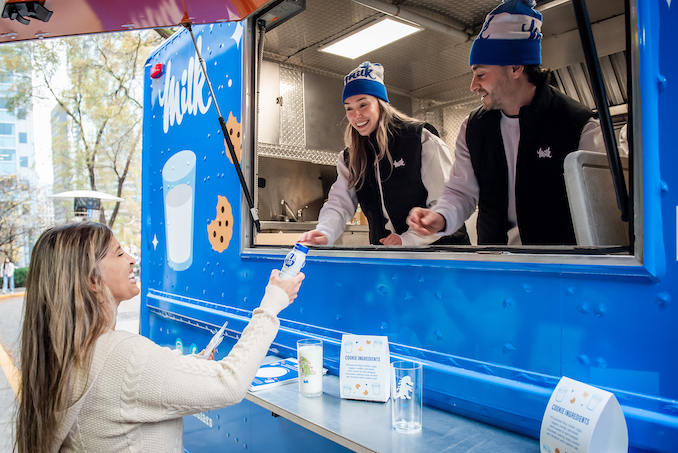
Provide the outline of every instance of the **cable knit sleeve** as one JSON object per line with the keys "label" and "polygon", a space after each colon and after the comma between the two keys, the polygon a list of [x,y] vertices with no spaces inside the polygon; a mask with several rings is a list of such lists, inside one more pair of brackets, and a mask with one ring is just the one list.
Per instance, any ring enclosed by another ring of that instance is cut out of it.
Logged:
{"label": "cable knit sleeve", "polygon": [[124,423],[143,423],[163,421],[238,403],[243,399],[278,330],[279,324],[276,314],[290,303],[287,294],[278,287],[268,286],[260,307],[254,310],[252,318],[228,356],[220,361],[209,361],[189,356],[182,356],[179,351],[161,347],[143,336],[133,336],[122,342],[112,351],[100,376],[100,385],[114,392],[118,387],[121,392],[119,401],[110,401],[120,405],[120,421]]}

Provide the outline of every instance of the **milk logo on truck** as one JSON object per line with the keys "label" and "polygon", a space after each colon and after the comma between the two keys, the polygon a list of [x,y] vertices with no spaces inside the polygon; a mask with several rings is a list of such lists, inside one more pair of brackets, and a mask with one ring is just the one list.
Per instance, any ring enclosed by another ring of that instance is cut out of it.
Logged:
{"label": "milk logo on truck", "polygon": [[[206,103],[203,97],[203,88],[206,81],[196,52],[189,60],[187,69],[180,68],[181,75],[178,79],[173,73],[172,60],[168,60],[164,86],[159,95],[159,104],[163,109],[163,130],[166,134],[174,124],[181,125],[184,115],[189,114],[196,116],[207,112],[211,106],[212,100],[208,95]],[[197,41],[197,46],[202,54],[202,37],[198,36]]]}

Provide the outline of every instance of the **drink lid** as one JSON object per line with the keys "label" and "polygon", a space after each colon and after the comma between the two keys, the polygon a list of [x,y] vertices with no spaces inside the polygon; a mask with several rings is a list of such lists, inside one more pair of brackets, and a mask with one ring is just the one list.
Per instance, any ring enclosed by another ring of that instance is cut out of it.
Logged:
{"label": "drink lid", "polygon": [[308,247],[303,245],[304,244],[296,243],[294,248],[298,250],[304,252],[302,253],[307,253],[309,249]]}

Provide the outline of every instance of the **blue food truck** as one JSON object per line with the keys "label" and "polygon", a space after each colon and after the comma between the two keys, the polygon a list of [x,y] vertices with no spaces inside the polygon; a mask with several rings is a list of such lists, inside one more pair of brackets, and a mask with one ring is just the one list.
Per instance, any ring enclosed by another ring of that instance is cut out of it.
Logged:
{"label": "blue food truck", "polygon": [[[631,451],[678,451],[678,337],[676,237],[676,154],[671,132],[678,92],[672,82],[678,74],[672,36],[678,11],[668,0],[590,5],[590,16],[614,132],[626,125],[630,151],[621,158],[616,178],[608,163],[579,165],[582,203],[571,210],[589,212],[578,233],[578,247],[372,247],[365,240],[365,226],[358,215],[334,246],[311,247],[304,270],[306,277],[298,300],[281,314],[281,327],[270,353],[282,357],[294,357],[296,340],[311,337],[325,341],[324,364],[331,375],[338,375],[342,334],[386,335],[392,357],[414,360],[424,364],[424,403],[429,406],[536,440],[548,399],[562,375],[613,392],[624,412]],[[319,50],[340,28],[364,22],[365,17],[388,16],[388,3],[379,11],[356,2],[307,1],[300,12],[298,2],[280,3],[293,11],[278,24],[265,8],[244,21],[199,26],[178,32],[148,57],[144,121],[143,176],[142,333],[158,343],[190,352],[199,351],[223,322],[228,320],[227,339],[234,344],[259,300],[271,269],[278,268],[301,232],[312,229],[333,178],[341,140],[329,141],[341,131],[341,75],[349,72],[360,60],[339,61]],[[434,124],[445,138],[459,129],[453,115],[464,117],[479,102],[469,98],[468,41],[422,27],[417,57],[404,44],[365,56],[386,66],[386,85],[403,110]],[[301,423],[248,399],[237,406],[185,418],[185,449],[206,452],[230,444],[256,451],[304,451],[355,447],[325,434],[311,422]],[[554,71],[558,87],[584,103],[595,95],[594,77],[581,79],[584,57],[577,25],[548,29],[549,22],[571,13],[572,5],[557,6],[544,1],[544,60]],[[436,49],[441,65],[458,55],[463,72],[450,63],[447,76],[409,84],[406,72],[425,78],[415,67],[431,60],[430,38],[450,45]],[[217,105],[238,159],[234,162],[218,120]],[[621,173],[626,200],[616,204],[614,183]],[[452,451],[484,451],[481,438]],[[403,2],[403,11],[416,11],[427,4],[445,2]],[[480,24],[495,2],[478,2]],[[240,164],[249,195],[244,195],[234,164]],[[389,427],[389,420],[370,419],[364,423]],[[567,55],[572,40],[580,48],[578,56]],[[395,63],[395,52],[415,59]],[[461,9],[463,2],[454,2],[447,10]],[[610,231],[619,226],[621,233],[612,239]],[[629,209],[623,221],[619,205]],[[204,58],[207,80],[199,66]],[[151,79],[154,67],[163,74]],[[250,197],[258,220],[251,216]],[[210,96],[209,78],[216,100]]]}
{"label": "blue food truck", "polygon": [[[364,217],[358,212],[334,246],[311,246],[303,272],[307,275],[297,300],[280,314],[280,330],[269,353],[280,358],[295,357],[297,339],[322,338],[329,380],[339,374],[341,337],[346,334],[387,336],[392,359],[412,360],[423,364],[425,416],[422,436],[393,437],[384,403],[357,402],[348,409],[330,386],[312,411],[300,401],[276,401],[250,394],[239,405],[184,418],[184,448],[190,453],[218,451],[431,451],[551,451],[537,442],[548,400],[563,375],[613,393],[624,411],[630,452],[678,452],[678,308],[678,227],[678,158],[673,131],[678,92],[678,58],[673,32],[678,30],[678,4],[669,0],[537,1],[543,19],[543,64],[553,70],[552,85],[599,113],[606,138],[607,158],[578,155],[565,169],[573,221],[577,235],[577,246],[477,246],[473,216],[467,223],[471,246],[390,247],[369,245]],[[365,59],[383,64],[392,105],[435,126],[452,151],[461,121],[481,103],[468,89],[472,77],[467,60],[471,42],[498,0],[285,0],[233,6],[205,6],[182,18],[173,16],[175,2],[126,2],[143,28],[193,22],[173,35],[148,57],[145,78],[142,171],[141,333],[157,343],[189,353],[199,352],[227,320],[226,337],[216,357],[227,355],[259,303],[271,269],[278,268],[300,234],[313,228],[335,177],[345,121],[341,101],[342,77]],[[326,53],[326,48],[344,35],[386,18],[415,25],[417,31],[409,37],[351,59]],[[103,24],[103,31],[135,27],[121,20]]]}

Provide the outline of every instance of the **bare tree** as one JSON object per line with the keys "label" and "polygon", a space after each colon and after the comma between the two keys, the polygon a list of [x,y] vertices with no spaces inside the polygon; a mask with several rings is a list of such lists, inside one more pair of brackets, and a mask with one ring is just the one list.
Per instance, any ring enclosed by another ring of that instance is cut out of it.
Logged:
{"label": "bare tree", "polygon": [[36,230],[41,227],[41,222],[36,219],[35,213],[31,212],[32,196],[34,192],[28,182],[14,175],[0,177],[0,255],[9,257],[14,261],[18,261],[21,249],[26,239],[35,236]]}

